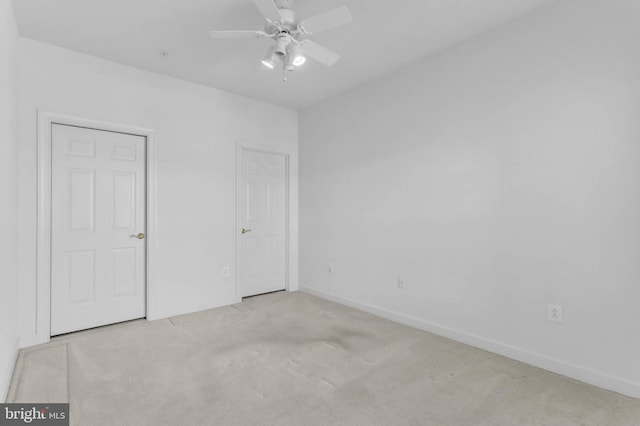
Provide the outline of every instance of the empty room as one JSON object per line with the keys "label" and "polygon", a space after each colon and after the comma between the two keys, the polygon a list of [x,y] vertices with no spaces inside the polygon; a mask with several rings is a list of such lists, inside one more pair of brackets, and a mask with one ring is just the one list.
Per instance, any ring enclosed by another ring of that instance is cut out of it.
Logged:
{"label": "empty room", "polygon": [[229,0],[0,0],[0,425],[142,426],[147,425],[531,425],[640,426],[640,0]]}

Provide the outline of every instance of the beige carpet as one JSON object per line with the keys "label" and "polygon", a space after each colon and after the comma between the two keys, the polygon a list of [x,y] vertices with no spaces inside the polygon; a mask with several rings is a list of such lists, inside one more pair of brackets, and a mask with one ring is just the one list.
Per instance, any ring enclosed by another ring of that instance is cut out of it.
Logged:
{"label": "beige carpet", "polygon": [[153,322],[137,321],[59,337],[48,344],[21,351],[8,402],[71,402],[71,425],[318,425],[640,425],[640,401],[593,387],[536,368],[301,293],[278,293],[245,300],[243,304]]}

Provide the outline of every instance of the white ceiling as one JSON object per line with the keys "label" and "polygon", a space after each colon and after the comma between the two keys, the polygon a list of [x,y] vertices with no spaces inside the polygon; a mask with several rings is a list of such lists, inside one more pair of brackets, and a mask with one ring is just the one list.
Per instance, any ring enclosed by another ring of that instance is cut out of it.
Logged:
{"label": "white ceiling", "polygon": [[[285,106],[303,108],[350,88],[403,67],[423,57],[529,12],[551,0],[329,0],[322,1],[296,0],[295,9],[301,19],[346,4],[350,9],[354,19],[353,24],[309,37],[340,54],[342,59],[330,69],[310,59],[301,69],[290,75],[287,84],[281,81],[281,72],[262,70],[260,62],[271,42],[266,39],[236,40],[211,40],[208,35],[210,29],[263,29],[263,18],[250,0],[14,0],[20,35],[121,63],[214,87]],[[161,50],[170,53],[165,57],[160,55]]]}

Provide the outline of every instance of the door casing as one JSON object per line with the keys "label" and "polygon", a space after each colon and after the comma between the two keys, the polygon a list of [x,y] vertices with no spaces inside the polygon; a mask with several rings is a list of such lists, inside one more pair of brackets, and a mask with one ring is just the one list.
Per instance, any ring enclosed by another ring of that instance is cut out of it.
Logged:
{"label": "door casing", "polygon": [[124,133],[145,137],[147,150],[146,167],[147,190],[146,195],[147,246],[146,263],[146,320],[156,319],[154,308],[155,263],[157,250],[156,237],[157,212],[156,205],[157,194],[156,181],[156,156],[154,131],[149,129],[57,114],[38,110],[37,147],[37,217],[36,232],[37,236],[36,271],[36,340],[38,344],[49,342],[51,335],[51,207],[52,124],[58,124],[88,128],[97,130]]}
{"label": "door casing", "polygon": [[242,142],[237,142],[236,175],[236,213],[235,217],[236,243],[236,266],[235,270],[236,286],[236,297],[241,301],[241,294],[239,274],[240,274],[240,264],[242,247],[240,227],[238,219],[239,214],[242,208],[241,204],[242,190],[242,158],[244,152],[248,151],[279,155],[283,156],[285,160],[285,291],[291,291],[290,288],[290,153],[278,148],[258,145],[252,145]]}

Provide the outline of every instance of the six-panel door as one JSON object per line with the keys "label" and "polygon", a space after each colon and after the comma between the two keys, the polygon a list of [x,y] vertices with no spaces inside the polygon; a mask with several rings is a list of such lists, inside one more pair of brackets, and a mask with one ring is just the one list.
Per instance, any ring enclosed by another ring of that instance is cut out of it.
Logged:
{"label": "six-panel door", "polygon": [[55,335],[138,318],[145,317],[145,280],[146,260],[145,239],[136,236],[146,232],[146,172],[146,139],[140,136],[55,124],[52,129],[51,318],[51,335]]}
{"label": "six-panel door", "polygon": [[241,228],[239,266],[239,283],[240,293],[243,297],[285,289],[286,282],[286,159],[284,155],[243,150],[241,162],[241,197],[238,215],[238,222]]}

